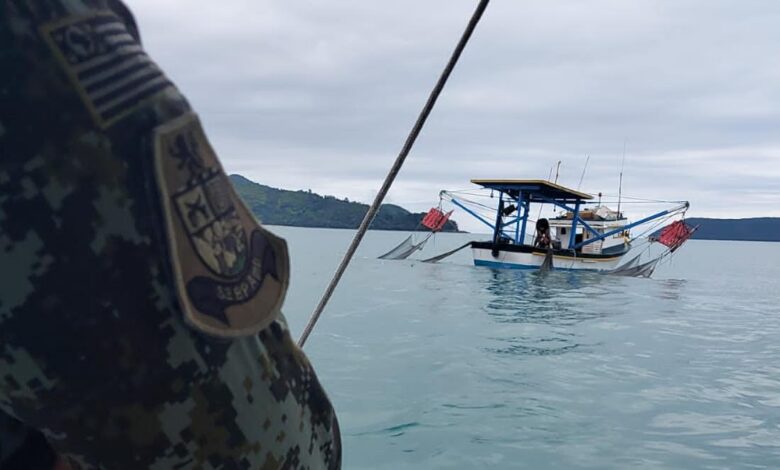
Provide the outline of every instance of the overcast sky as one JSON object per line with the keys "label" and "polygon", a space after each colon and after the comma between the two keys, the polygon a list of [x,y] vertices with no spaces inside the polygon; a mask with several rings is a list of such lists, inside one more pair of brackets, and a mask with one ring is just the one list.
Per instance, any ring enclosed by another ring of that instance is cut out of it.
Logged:
{"label": "overcast sky", "polygon": [[[387,200],[418,211],[437,203],[439,189],[465,189],[475,177],[546,178],[558,160],[562,160],[560,183],[576,187],[588,154],[591,158],[582,190],[616,195],[624,141],[627,145],[623,194],[635,197],[691,201],[690,216],[723,217],[780,216],[780,1],[759,1],[493,0]],[[228,0],[217,2],[127,0],[139,24],[145,47],[186,95],[200,115],[227,171],[279,188],[304,189],[370,203],[478,1],[474,0]],[[640,205],[629,216],[649,211]],[[455,217],[469,229],[466,215]]]}

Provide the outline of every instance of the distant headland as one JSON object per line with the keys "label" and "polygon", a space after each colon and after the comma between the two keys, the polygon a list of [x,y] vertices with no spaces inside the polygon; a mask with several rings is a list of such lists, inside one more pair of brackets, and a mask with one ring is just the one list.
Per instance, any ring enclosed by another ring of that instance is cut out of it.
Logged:
{"label": "distant headland", "polygon": [[[273,225],[330,228],[356,229],[360,225],[369,205],[330,196],[322,196],[310,191],[294,191],[275,188],[256,183],[242,176],[236,174],[229,176],[239,195],[244,199],[250,209],[264,224]],[[426,213],[413,213],[396,205],[383,204],[370,228],[378,230],[401,230],[405,231],[424,230],[420,223]],[[455,221],[449,220],[442,231],[449,232],[458,232],[458,227]]]}
{"label": "distant headland", "polygon": [[780,242],[780,218],[774,217],[766,217],[764,218],[726,219],[698,218],[692,218],[686,219],[686,222],[693,226],[700,225],[699,230],[694,234],[693,239],[719,240],[748,241],[757,241]]}
{"label": "distant headland", "polygon": [[[230,178],[237,191],[257,217],[265,224],[289,226],[354,229],[358,227],[369,205],[330,196],[324,196],[308,191],[300,190],[296,191],[274,188],[256,183],[240,175],[234,174]],[[700,225],[700,229],[694,234],[693,239],[718,240],[780,242],[780,218],[775,217],[738,219],[690,218],[686,221],[692,225]],[[420,223],[425,214],[410,212],[396,205],[384,204],[370,228],[381,230],[401,230],[405,231],[424,230]],[[450,220],[442,231],[451,232],[459,231],[457,222]]]}

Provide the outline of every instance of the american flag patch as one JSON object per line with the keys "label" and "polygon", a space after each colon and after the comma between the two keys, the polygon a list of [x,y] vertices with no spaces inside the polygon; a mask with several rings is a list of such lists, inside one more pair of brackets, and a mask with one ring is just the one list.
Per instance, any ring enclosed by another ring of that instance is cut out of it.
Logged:
{"label": "american flag patch", "polygon": [[54,53],[63,64],[82,98],[99,125],[106,128],[132,111],[143,101],[173,86],[164,74],[146,54],[137,40],[132,36],[123,22],[114,14],[106,12],[94,16],[68,20],[44,27],[43,32]]}

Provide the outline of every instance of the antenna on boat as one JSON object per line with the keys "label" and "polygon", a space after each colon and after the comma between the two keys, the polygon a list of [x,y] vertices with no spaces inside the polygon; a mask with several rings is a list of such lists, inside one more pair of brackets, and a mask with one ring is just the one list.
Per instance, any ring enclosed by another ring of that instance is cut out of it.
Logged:
{"label": "antenna on boat", "polygon": [[[541,218],[542,208],[543,210],[544,204],[543,202],[541,205],[540,203],[539,212],[537,218],[537,219]],[[551,166],[548,176],[547,181],[549,182],[551,179],[552,178],[553,166]],[[558,163],[559,167],[560,165],[560,160]],[[557,181],[557,177],[556,175],[556,179]]]}
{"label": "antenna on boat", "polygon": [[555,180],[554,183],[557,184],[559,177],[559,171],[562,161],[559,160],[557,163]]}
{"label": "antenna on boat", "polygon": [[583,182],[584,178],[589,162],[590,158],[588,154],[581,176],[577,189],[579,191]]}
{"label": "antenna on boat", "polygon": [[619,192],[618,201],[617,216],[619,220],[621,218],[621,214],[620,209],[621,209],[622,189],[622,184],[624,168],[625,164],[626,152],[626,141],[624,138],[624,144],[622,161],[620,174],[619,177]]}

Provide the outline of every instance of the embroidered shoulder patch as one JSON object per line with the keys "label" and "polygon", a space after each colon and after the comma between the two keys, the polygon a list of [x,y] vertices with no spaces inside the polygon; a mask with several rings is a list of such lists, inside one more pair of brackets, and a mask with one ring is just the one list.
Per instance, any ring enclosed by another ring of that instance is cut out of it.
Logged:
{"label": "embroidered shoulder patch", "polygon": [[155,129],[155,159],[157,182],[166,220],[169,249],[179,301],[187,322],[200,331],[217,337],[236,337],[254,334],[269,325],[278,316],[288,284],[289,264],[286,243],[261,227],[234,190],[209,143],[195,114],[189,114]]}
{"label": "embroidered shoulder patch", "polygon": [[41,32],[98,125],[105,129],[134,110],[143,102],[173,85],[149,57],[121,19],[111,12],[106,11],[83,17],[70,18],[42,26]]}

